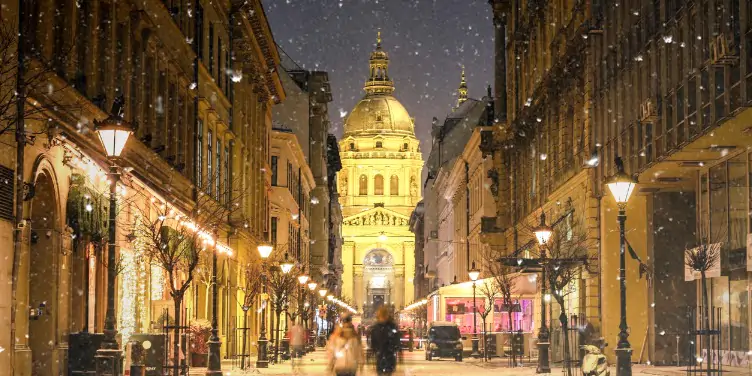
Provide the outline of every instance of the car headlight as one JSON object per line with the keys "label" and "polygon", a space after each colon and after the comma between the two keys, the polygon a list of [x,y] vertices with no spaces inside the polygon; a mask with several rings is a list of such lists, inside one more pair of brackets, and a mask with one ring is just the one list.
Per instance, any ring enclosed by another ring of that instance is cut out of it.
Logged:
{"label": "car headlight", "polygon": [[462,343],[457,343],[455,346],[456,349],[458,350],[462,350],[463,348],[463,347]]}
{"label": "car headlight", "polygon": [[438,349],[438,345],[434,343],[430,343],[429,348],[432,349]]}

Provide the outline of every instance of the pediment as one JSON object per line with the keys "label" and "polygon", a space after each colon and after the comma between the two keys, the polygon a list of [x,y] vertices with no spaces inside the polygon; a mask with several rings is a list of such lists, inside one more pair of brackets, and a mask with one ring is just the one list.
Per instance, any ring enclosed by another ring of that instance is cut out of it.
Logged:
{"label": "pediment", "polygon": [[347,217],[343,219],[343,225],[354,226],[408,226],[409,217],[391,210],[381,207],[378,207]]}

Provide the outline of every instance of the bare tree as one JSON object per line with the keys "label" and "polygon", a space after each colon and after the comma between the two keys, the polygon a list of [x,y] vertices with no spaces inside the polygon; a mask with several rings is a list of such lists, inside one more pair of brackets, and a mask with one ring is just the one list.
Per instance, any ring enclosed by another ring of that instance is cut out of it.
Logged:
{"label": "bare tree", "polygon": [[[174,330],[173,360],[174,374],[179,375],[181,310],[186,292],[192,284],[202,259],[212,253],[219,251],[215,242],[217,229],[223,226],[232,213],[239,206],[232,202],[220,204],[215,196],[200,193],[189,216],[180,215],[177,210],[166,203],[153,201],[143,206],[135,206],[139,212],[132,224],[132,233],[143,241],[143,248],[145,256],[153,260],[166,273],[171,296],[173,300],[175,321]],[[242,197],[238,195],[234,199]]]}
{"label": "bare tree", "polygon": [[241,265],[243,276],[243,284],[240,289],[243,297],[241,308],[243,312],[243,325],[244,329],[242,345],[241,369],[245,369],[247,342],[248,334],[248,312],[260,294],[261,293],[263,280],[262,276],[263,268],[261,262],[249,262]]}
{"label": "bare tree", "polygon": [[552,292],[552,297],[557,303],[561,312],[559,319],[562,326],[564,369],[567,376],[572,376],[571,361],[571,353],[569,343],[569,330],[566,301],[568,296],[577,290],[575,283],[579,280],[588,261],[588,251],[593,244],[579,220],[572,219],[570,228],[563,230],[554,230],[546,246],[547,258],[542,264],[549,287]]}
{"label": "bare tree", "polygon": [[[484,260],[485,267],[489,270],[493,281],[493,288],[497,296],[501,298],[502,302],[502,307],[507,314],[508,322],[508,326],[510,333],[510,340],[512,335],[513,325],[512,313],[515,311],[515,305],[513,301],[513,296],[517,294],[517,281],[519,277],[519,273],[514,268],[499,262],[498,259],[504,256],[502,252],[493,250],[487,253]],[[512,358],[512,364],[516,365],[516,355],[513,345]]]}
{"label": "bare tree", "polygon": [[287,311],[287,307],[291,298],[295,293],[298,283],[297,279],[298,269],[294,268],[287,273],[282,272],[278,264],[284,261],[277,252],[277,256],[270,263],[266,263],[267,267],[266,276],[267,274],[267,282],[270,292],[270,299],[274,310],[276,321],[272,324],[275,329],[273,331],[275,347],[274,354],[274,361],[278,361],[279,349],[279,333],[282,313]]}
{"label": "bare tree", "polygon": [[[710,318],[710,304],[707,287],[707,272],[715,268],[720,268],[721,242],[713,242],[709,237],[705,237],[693,248],[684,251],[685,265],[694,272],[700,273],[702,296],[702,321],[705,343],[708,348],[707,360],[707,375],[710,376],[713,362],[711,352]],[[726,238],[725,233],[721,231],[713,238],[718,240]]]}
{"label": "bare tree", "polygon": [[490,313],[493,321],[493,315],[496,298],[500,295],[498,285],[495,279],[490,279],[492,280],[485,279],[478,289],[482,298],[484,299],[484,303],[481,307],[481,311],[477,313],[481,316],[483,327],[484,359],[488,361],[488,349],[486,336],[487,332],[487,318]]}

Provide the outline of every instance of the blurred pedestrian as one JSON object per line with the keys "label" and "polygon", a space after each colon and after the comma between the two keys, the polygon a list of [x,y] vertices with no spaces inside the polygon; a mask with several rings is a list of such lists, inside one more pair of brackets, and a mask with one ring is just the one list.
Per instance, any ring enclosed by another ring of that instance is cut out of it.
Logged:
{"label": "blurred pedestrian", "polygon": [[376,358],[376,362],[377,374],[387,376],[391,375],[396,370],[397,354],[401,346],[400,341],[400,336],[397,325],[395,324],[387,307],[381,306],[377,312],[377,323],[372,327],[370,336],[371,348]]}
{"label": "blurred pedestrian", "polygon": [[[300,323],[296,322],[290,330],[290,345],[292,349],[291,363],[293,371],[294,372],[299,369],[302,359],[306,338],[306,334],[303,328]],[[298,360],[296,363],[296,358]]]}
{"label": "blurred pedestrian", "polygon": [[362,372],[364,365],[363,347],[360,338],[356,332],[353,325],[351,316],[346,316],[342,318],[341,323],[332,334],[329,338],[326,348],[328,363],[328,370],[338,376],[355,376],[358,371]]}

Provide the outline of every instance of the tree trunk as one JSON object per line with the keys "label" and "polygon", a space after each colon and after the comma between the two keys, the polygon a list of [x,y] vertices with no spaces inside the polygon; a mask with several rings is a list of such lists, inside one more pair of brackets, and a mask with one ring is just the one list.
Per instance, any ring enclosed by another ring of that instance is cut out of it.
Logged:
{"label": "tree trunk", "polygon": [[279,339],[280,335],[279,331],[281,323],[281,317],[280,317],[282,312],[279,310],[275,310],[276,317],[275,328],[275,342],[274,359],[276,364],[278,362],[279,350]]}
{"label": "tree trunk", "polygon": [[711,376],[711,372],[712,356],[711,352],[712,346],[711,346],[710,323],[710,310],[708,294],[707,289],[707,285],[706,272],[701,270],[701,285],[702,289],[703,311],[703,318],[705,330],[704,333],[707,351],[706,358],[707,366],[707,370],[706,375]]}
{"label": "tree trunk", "polygon": [[571,359],[569,339],[569,335],[568,322],[567,318],[566,311],[563,299],[560,298],[556,300],[560,307],[561,312],[560,317],[560,322],[562,326],[563,348],[563,359],[564,365],[563,369],[566,376],[572,376]]}
{"label": "tree trunk", "polygon": [[[508,316],[508,324],[509,324],[508,328],[510,335],[510,343],[512,344],[511,349],[512,359],[512,363],[513,367],[517,367],[517,363],[516,350],[514,344],[514,335],[512,315],[513,310],[511,308],[507,310]],[[508,300],[507,307],[511,307],[511,300]]]}
{"label": "tree trunk", "polygon": [[[488,361],[488,353],[486,335],[486,316],[481,316],[482,320],[483,328],[482,332],[483,348],[483,354],[484,360]],[[415,328],[415,324],[414,322],[414,326]]]}
{"label": "tree trunk", "polygon": [[[173,376],[180,376],[180,323],[182,299],[182,295],[178,296],[174,296],[174,313],[173,334],[174,338],[173,345]],[[169,314],[168,316],[168,326],[169,324]]]}
{"label": "tree trunk", "polygon": [[247,337],[249,332],[248,327],[248,314],[246,310],[243,310],[243,329],[242,331],[243,335],[242,342],[241,365],[241,370],[245,370],[246,357],[247,341]]}

